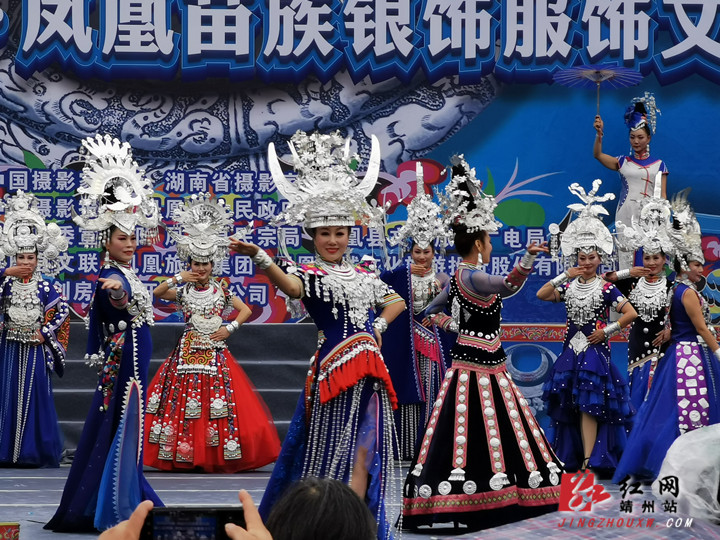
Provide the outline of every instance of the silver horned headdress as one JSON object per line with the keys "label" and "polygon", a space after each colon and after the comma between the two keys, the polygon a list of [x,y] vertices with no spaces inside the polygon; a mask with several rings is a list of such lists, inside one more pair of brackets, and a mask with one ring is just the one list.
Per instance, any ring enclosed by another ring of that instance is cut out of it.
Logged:
{"label": "silver horned headdress", "polygon": [[422,249],[426,249],[432,244],[442,242],[443,248],[449,235],[440,217],[440,208],[425,191],[424,184],[422,162],[416,162],[416,176],[417,186],[416,195],[407,207],[407,221],[395,231],[393,237],[388,241],[391,246],[399,245],[401,259],[405,253],[410,251],[414,242]]}
{"label": "silver horned headdress", "polygon": [[47,223],[37,209],[37,200],[35,195],[20,190],[14,195],[6,194],[0,203],[0,207],[5,213],[5,218],[0,231],[0,269],[6,266],[6,257],[11,257],[21,253],[38,253],[38,269],[44,273],[54,275],[61,269],[57,261],[59,255],[68,249],[68,240],[56,223]]}
{"label": "silver horned headdress", "polygon": [[596,195],[602,183],[600,179],[593,180],[592,191],[586,193],[583,187],[576,183],[570,185],[569,190],[580,198],[582,202],[568,205],[569,209],[578,213],[577,217],[568,224],[560,239],[560,249],[564,258],[574,260],[578,252],[588,253],[597,250],[606,263],[611,260],[614,250],[614,242],[612,234],[598,217],[600,215],[608,215],[608,211],[599,203],[615,199],[614,193],[608,193],[602,196]]}
{"label": "silver horned headdress", "polygon": [[675,250],[675,246],[670,234],[672,226],[671,221],[671,207],[670,202],[662,198],[660,193],[662,172],[658,172],[655,184],[653,196],[643,200],[639,215],[632,215],[632,224],[628,225],[618,221],[616,225],[618,244],[630,252],[641,248],[644,254],[651,255],[662,253],[672,258]]}
{"label": "silver horned headdress", "polygon": [[462,155],[454,155],[451,159],[451,172],[452,178],[446,187],[444,195],[438,193],[443,209],[443,221],[447,227],[454,225],[465,225],[469,234],[479,231],[496,232],[503,224],[495,218],[494,212],[497,205],[495,198],[483,192],[481,182],[476,178],[475,169],[470,167]]}
{"label": "silver horned headdress", "polygon": [[153,198],[153,188],[138,165],[133,159],[130,145],[108,135],[98,135],[83,140],[81,150],[87,157],[81,176],[81,185],[77,191],[81,195],[79,215],[73,211],[73,219],[76,224],[87,231],[96,232],[95,240],[87,247],[101,247],[108,239],[108,233],[111,226],[115,226],[127,234],[139,233],[139,242],[150,243],[156,240],[160,223],[160,214],[157,203]]}
{"label": "silver horned headdress", "polygon": [[304,224],[308,228],[327,226],[352,226],[359,224],[373,227],[382,225],[382,209],[370,206],[366,199],[374,187],[378,177],[381,159],[378,139],[373,135],[371,153],[366,173],[362,180],[358,179],[352,165],[357,159],[357,155],[350,155],[350,139],[345,140],[338,132],[327,134],[316,133],[309,134],[298,130],[291,138],[289,146],[294,159],[294,167],[298,178],[293,182],[286,178],[281,168],[273,142],[268,146],[268,165],[277,189],[289,202],[287,208],[273,219],[275,226]]}
{"label": "silver horned headdress", "polygon": [[675,255],[680,264],[682,270],[687,272],[689,262],[694,261],[704,264],[705,260],[702,247],[702,234],[699,223],[695,214],[688,201],[688,195],[691,188],[686,188],[674,196],[671,203],[673,222],[673,227],[671,233],[675,248]]}
{"label": "silver horned headdress", "polygon": [[170,227],[167,231],[177,244],[178,257],[189,262],[193,260],[197,262],[212,262],[215,270],[219,270],[223,261],[229,254],[228,250],[229,242],[228,233],[233,224],[232,212],[223,199],[213,200],[209,193],[192,194],[186,198],[183,205],[176,207],[173,213],[173,219],[179,226],[179,232]]}

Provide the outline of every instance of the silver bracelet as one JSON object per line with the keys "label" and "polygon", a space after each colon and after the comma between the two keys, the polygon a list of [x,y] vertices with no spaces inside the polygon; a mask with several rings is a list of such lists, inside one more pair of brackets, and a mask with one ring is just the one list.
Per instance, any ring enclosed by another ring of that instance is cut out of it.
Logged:
{"label": "silver bracelet", "polygon": [[177,273],[173,278],[175,282],[175,285],[180,285],[183,281],[183,279],[181,273]]}
{"label": "silver bracelet", "polygon": [[532,270],[534,262],[538,254],[532,254],[529,252],[527,250],[521,259],[520,264],[521,268]]}
{"label": "silver bracelet", "polygon": [[605,334],[606,338],[608,338],[617,334],[620,333],[621,329],[620,324],[617,322],[610,323],[612,324],[606,326],[603,330]]}
{"label": "silver bracelet", "polygon": [[630,269],[622,269],[624,270],[620,270],[616,271],[616,278],[617,280],[621,280],[629,278],[631,276],[630,271]]}
{"label": "silver bracelet", "polygon": [[125,290],[121,288],[122,289],[110,289],[109,294],[112,300],[120,300],[126,295],[126,291]]}
{"label": "silver bracelet", "polygon": [[553,279],[549,282],[553,285],[553,287],[557,288],[564,284],[564,283],[568,281],[569,277],[567,273],[568,272],[564,272]]}
{"label": "silver bracelet", "polygon": [[256,264],[257,267],[264,270],[270,267],[273,263],[272,259],[263,249],[259,248],[258,249],[257,253],[251,257],[252,262]]}
{"label": "silver bracelet", "polygon": [[174,289],[177,285],[177,283],[174,277],[170,277],[172,278],[168,278],[165,282],[169,290]]}
{"label": "silver bracelet", "polygon": [[229,334],[231,334],[239,328],[239,323],[235,320],[225,325],[225,329],[227,330]]}
{"label": "silver bracelet", "polygon": [[376,318],[373,324],[373,328],[377,330],[380,334],[384,333],[387,329],[388,327],[388,323],[386,319],[382,317],[377,317],[379,318]]}

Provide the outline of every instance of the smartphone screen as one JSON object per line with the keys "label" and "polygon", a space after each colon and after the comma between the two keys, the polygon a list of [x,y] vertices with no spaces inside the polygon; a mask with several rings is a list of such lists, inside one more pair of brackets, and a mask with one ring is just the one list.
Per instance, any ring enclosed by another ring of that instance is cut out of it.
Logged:
{"label": "smartphone screen", "polygon": [[244,520],[241,507],[220,508],[186,507],[167,507],[165,508],[153,508],[146,518],[141,534],[141,540],[224,540],[228,539],[224,529],[225,524],[230,522],[244,527]]}

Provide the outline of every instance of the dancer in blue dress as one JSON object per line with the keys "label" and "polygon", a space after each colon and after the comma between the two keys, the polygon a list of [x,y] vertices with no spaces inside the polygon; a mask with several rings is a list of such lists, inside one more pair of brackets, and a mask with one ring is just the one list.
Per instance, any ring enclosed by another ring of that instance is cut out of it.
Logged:
{"label": "dancer in blue dress", "polygon": [[[404,301],[369,269],[349,263],[345,258],[351,228],[358,221],[366,225],[378,226],[381,222],[379,210],[368,205],[365,198],[375,184],[380,160],[378,142],[374,137],[369,167],[364,179],[358,182],[352,169],[345,141],[339,134],[305,134],[298,131],[291,140],[298,180],[292,184],[283,176],[272,144],[269,149],[269,163],[277,189],[291,202],[277,218],[275,224],[303,224],[313,238],[316,255],[314,263],[299,265],[284,259],[276,265],[267,253],[254,244],[237,241],[231,243],[230,248],[240,254],[247,255],[295,305],[299,299],[319,329],[318,347],[294,416],[261,504],[260,511],[264,517],[289,485],[298,478],[312,476],[335,478],[346,483],[365,500],[377,521],[379,538],[392,538],[385,498],[399,492],[399,480],[393,470],[393,448],[396,443],[392,412],[397,402],[388,371],[380,352],[380,335],[405,307]],[[381,311],[373,323],[373,314],[376,309]]]}
{"label": "dancer in blue dress", "polygon": [[[660,198],[667,199],[666,191],[668,170],[663,160],[650,156],[650,141],[655,132],[657,115],[660,111],[656,107],[654,96],[646,91],[644,96],[633,99],[625,114],[625,122],[629,130],[629,139],[633,155],[613,157],[602,152],[603,122],[599,115],[595,117],[594,125],[596,136],[593,148],[593,156],[604,166],[619,173],[622,184],[622,188],[617,207],[615,221],[630,224],[633,216],[639,215],[641,204],[643,200],[653,195],[656,183],[660,183]],[[629,268],[634,264],[632,252],[621,247],[618,251],[620,268]]]}
{"label": "dancer in blue dress", "polygon": [[[492,249],[490,234],[497,231],[500,224],[494,218],[495,200],[483,194],[473,172],[462,156],[453,156],[453,179],[446,189],[446,218],[454,233],[455,247],[463,259],[448,288],[439,295],[427,310],[439,326],[459,334],[452,350],[452,364],[445,377],[403,490],[403,526],[412,530],[441,523],[461,524],[468,530],[494,527],[556,510],[559,502],[562,465],[551,449],[524,397],[507,372],[506,357],[500,340],[502,299],[510,296],[520,289],[531,272],[536,254],[548,251],[544,245],[531,244],[519,263],[507,276],[488,275],[481,264],[489,262]],[[446,305],[452,315],[441,313]]]}
{"label": "dancer in blue dress", "polygon": [[2,318],[0,341],[0,466],[21,467],[58,467],[63,448],[63,442],[53,399],[52,386],[52,372],[62,377],[69,334],[68,306],[58,283],[41,274],[55,274],[59,267],[55,258],[69,246],[67,240],[55,223],[46,224],[37,207],[37,200],[34,195],[18,191],[14,196],[6,195],[0,205],[5,207],[5,220],[0,232],[0,265],[5,266],[5,256],[14,257],[15,264],[3,270],[0,282],[0,314]]}
{"label": "dancer in blue dress", "polygon": [[400,314],[384,335],[382,350],[398,399],[398,408],[395,412],[395,421],[399,442],[399,459],[412,460],[417,445],[426,425],[450,361],[449,351],[453,341],[450,334],[439,330],[425,315],[425,309],[449,282],[447,274],[435,271],[433,265],[436,244],[443,246],[447,236],[446,229],[439,218],[440,208],[425,191],[422,173],[422,164],[417,162],[417,194],[407,207],[407,220],[388,241],[392,245],[399,245],[399,258],[409,251],[410,259],[402,262],[395,268],[382,273],[380,278],[405,300],[408,309]]}
{"label": "dancer in blue dress", "polygon": [[720,370],[717,362],[720,357],[720,347],[707,325],[704,313],[707,305],[695,286],[702,279],[704,259],[699,225],[683,194],[673,199],[673,225],[672,236],[675,242],[677,278],[675,284],[670,307],[671,339],[665,355],[660,359],[645,401],[639,411],[624,454],[612,480],[618,482],[629,475],[640,480],[654,480],[657,476],[664,458],[671,444],[682,434],[720,421],[719,387],[720,383]]}
{"label": "dancer in blue dress", "polygon": [[666,327],[670,297],[673,281],[666,277],[665,266],[668,256],[673,257],[674,245],[668,233],[671,211],[669,201],[659,197],[659,187],[656,183],[654,196],[643,201],[639,215],[634,217],[631,224],[617,223],[618,241],[628,251],[640,250],[644,266],[605,273],[605,279],[616,284],[637,311],[639,316],[633,321],[628,340],[628,370],[632,404],[638,410],[645,399],[655,368],[669,338],[669,331]]}
{"label": "dancer in blue dress", "polygon": [[[634,409],[630,402],[629,388],[624,376],[612,362],[608,339],[630,323],[638,314],[616,287],[596,274],[604,255],[607,259],[613,255],[614,243],[609,230],[596,216],[607,211],[598,203],[613,199],[615,195],[595,196],[602,182],[595,179],[592,191],[586,194],[583,188],[577,184],[570,185],[570,191],[580,197],[584,204],[568,205],[572,210],[579,211],[578,217],[568,225],[561,238],[561,249],[564,257],[578,264],[544,285],[536,294],[539,299],[547,301],[564,301],[567,309],[567,330],[562,352],[555,362],[550,376],[543,389],[543,399],[547,405],[548,415],[552,420],[551,440],[556,453],[570,471],[591,467],[595,469],[610,470],[615,468],[623,450]],[[609,323],[610,308],[621,314],[617,322]]]}
{"label": "dancer in blue dress", "polygon": [[94,232],[99,245],[105,248],[105,259],[99,275],[89,317],[89,333],[86,359],[90,365],[100,369],[98,382],[58,510],[45,528],[57,531],[88,531],[106,529],[128,518],[141,500],[150,499],[157,505],[161,503],[142,473],[142,449],[145,390],[152,347],[149,326],[154,323],[151,295],[130,266],[137,246],[136,228],[146,229],[142,236],[149,242],[156,237],[160,211],[152,197],[152,188],[134,161],[128,144],[99,135],[82,141],[88,155],[78,192],[82,195],[81,214],[74,217],[77,224],[87,232]]}

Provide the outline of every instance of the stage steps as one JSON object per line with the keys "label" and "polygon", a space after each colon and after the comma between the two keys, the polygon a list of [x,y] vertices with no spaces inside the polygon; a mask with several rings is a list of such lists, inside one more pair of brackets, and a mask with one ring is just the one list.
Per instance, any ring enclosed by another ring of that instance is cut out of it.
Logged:
{"label": "stage steps", "polygon": [[[282,441],[286,433],[307,373],[310,358],[315,352],[317,340],[317,331],[314,324],[247,324],[231,335],[228,341],[229,349],[259,392],[270,410]],[[55,404],[65,440],[66,452],[71,456],[78,442],[97,382],[97,370],[89,368],[83,361],[87,339],[87,331],[80,321],[71,323],[70,341],[64,377],[53,376]],[[151,328],[153,343],[150,377],[154,375],[174,347],[182,332],[182,324],[156,324]]]}

